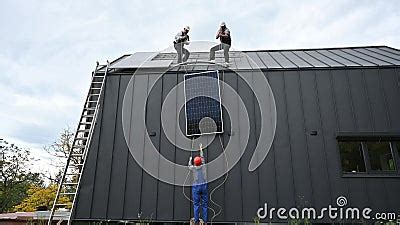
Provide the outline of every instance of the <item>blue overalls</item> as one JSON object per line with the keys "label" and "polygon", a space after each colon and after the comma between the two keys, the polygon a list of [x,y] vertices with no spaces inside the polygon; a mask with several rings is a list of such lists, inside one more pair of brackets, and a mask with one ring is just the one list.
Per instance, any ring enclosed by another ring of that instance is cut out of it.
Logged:
{"label": "blue overalls", "polygon": [[193,175],[194,181],[193,179],[192,194],[194,210],[194,219],[197,224],[199,221],[200,205],[202,210],[201,216],[202,214],[202,218],[205,223],[208,221],[208,186],[206,180],[206,169],[204,163],[204,159],[202,156],[202,165],[198,166],[194,166],[189,163],[189,168],[193,171]]}

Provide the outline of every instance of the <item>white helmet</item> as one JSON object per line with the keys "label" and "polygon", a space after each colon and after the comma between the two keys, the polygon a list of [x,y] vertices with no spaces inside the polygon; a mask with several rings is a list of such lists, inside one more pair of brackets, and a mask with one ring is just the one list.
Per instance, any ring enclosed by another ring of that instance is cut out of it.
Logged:
{"label": "white helmet", "polygon": [[191,28],[187,25],[183,28],[189,31],[190,29]]}
{"label": "white helmet", "polygon": [[220,24],[221,28],[223,26],[226,26],[226,24],[223,20]]}

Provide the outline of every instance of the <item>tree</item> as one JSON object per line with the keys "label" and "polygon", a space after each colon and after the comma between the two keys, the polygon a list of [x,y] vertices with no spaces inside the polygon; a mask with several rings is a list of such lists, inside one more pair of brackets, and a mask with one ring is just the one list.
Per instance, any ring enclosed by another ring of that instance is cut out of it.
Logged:
{"label": "tree", "polygon": [[30,150],[21,148],[2,139],[0,139],[0,157],[1,155],[0,164],[1,169],[0,174],[0,213],[12,211],[14,206],[19,203],[27,196],[27,192],[28,188],[32,185],[42,185],[40,174],[31,172],[30,168],[31,162],[33,159],[30,155]]}
{"label": "tree", "polygon": [[[65,128],[60,134],[59,138],[50,145],[44,147],[44,150],[48,153],[55,158],[55,162],[51,164],[58,169],[56,174],[54,175],[53,176],[50,172],[46,173],[49,174],[45,177],[47,178],[52,182],[58,183],[61,178],[64,167],[74,140],[74,132],[69,128]],[[72,159],[75,160],[77,159]]]}
{"label": "tree", "polygon": [[[47,177],[56,188],[62,177],[67,160],[68,157],[73,144],[75,132],[74,132],[69,128],[65,128],[60,134],[57,140],[50,145],[44,147],[44,150],[50,154],[51,156],[55,157],[56,163],[55,167],[57,168],[57,173],[52,177],[50,172]],[[66,177],[65,182],[76,182],[79,176],[73,176],[71,177]],[[65,197],[64,195],[64,199],[59,199],[58,203],[64,201],[71,203],[73,200],[72,196]],[[76,187],[70,186],[65,188],[64,192],[75,192]],[[77,164],[79,159],[77,158],[73,158],[70,160],[74,160],[74,163]],[[56,197],[57,187],[54,191],[54,198]]]}
{"label": "tree", "polygon": [[[57,189],[57,185],[55,184],[51,184],[47,187],[45,187],[33,185],[28,189],[27,193],[27,197],[18,205],[13,208],[17,211],[22,211],[29,212],[34,211],[40,206],[45,206],[49,209],[51,208],[56,195]],[[70,199],[64,196],[60,197],[58,202],[61,203],[66,203],[70,202]]]}

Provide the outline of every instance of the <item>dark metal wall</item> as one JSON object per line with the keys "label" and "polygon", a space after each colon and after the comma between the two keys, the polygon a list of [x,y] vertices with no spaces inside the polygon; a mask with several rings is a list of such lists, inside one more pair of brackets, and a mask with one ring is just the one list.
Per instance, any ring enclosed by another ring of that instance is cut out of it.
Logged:
{"label": "dark metal wall", "polygon": [[[259,132],[260,114],[250,90],[243,81],[233,74],[225,74],[225,81],[235,89],[245,101],[252,125],[249,145],[239,163],[230,171],[227,182],[213,194],[213,200],[222,206],[222,213],[213,221],[253,221],[257,209],[266,202],[272,207],[310,206],[318,208],[336,204],[336,198],[341,195],[346,196],[351,206],[369,207],[379,211],[400,211],[400,177],[342,177],[340,159],[336,138],[337,132],[400,132],[400,126],[400,79],[399,68],[370,68],[368,69],[344,69],[273,71],[264,72],[272,88],[277,108],[277,127],[272,149],[263,163],[255,172],[249,172],[248,167]],[[107,77],[105,92],[100,113],[82,179],[74,219],[100,219],[123,220],[137,219],[140,212],[142,219],[162,221],[187,221],[193,214],[190,202],[185,199],[182,193],[182,187],[170,185],[156,180],[141,169],[130,154],[123,135],[121,107],[124,95],[131,75],[111,75]],[[151,98],[147,105],[147,131],[155,131],[156,135],[151,137],[153,143],[167,159],[186,165],[189,153],[181,151],[169,142],[161,130],[159,117],[161,109],[161,103],[170,89],[183,80],[183,73],[166,74],[152,91],[155,98]],[[152,75],[134,76],[133,102],[147,94],[149,80],[154,79]],[[220,143],[216,139],[207,149],[207,157],[210,161],[222,153]],[[209,184],[209,191],[222,182],[223,177]],[[221,138],[225,146],[229,138],[226,131]],[[134,135],[143,135],[144,130],[133,130]],[[316,136],[309,135],[312,130],[319,132]],[[184,125],[184,117],[180,116],[180,123]],[[151,163],[158,162],[151,159],[144,159]],[[190,190],[186,187],[186,192],[190,197]],[[210,205],[218,211],[218,206]],[[227,116],[223,118],[229,123]]]}

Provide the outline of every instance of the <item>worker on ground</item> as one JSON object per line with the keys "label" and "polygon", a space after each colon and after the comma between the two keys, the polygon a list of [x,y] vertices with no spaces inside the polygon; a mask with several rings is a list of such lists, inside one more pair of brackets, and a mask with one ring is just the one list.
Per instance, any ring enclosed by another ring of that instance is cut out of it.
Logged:
{"label": "worker on ground", "polygon": [[[188,33],[190,29],[190,27],[189,26],[185,26],[183,30],[183,31],[178,32],[178,33],[175,37],[174,43],[174,47],[176,50],[178,55],[178,59],[177,62],[179,63],[186,62],[189,57],[190,54],[188,50],[184,48],[184,45],[188,45],[189,43],[189,37]],[[182,55],[184,55],[183,57],[182,59]]]}
{"label": "worker on ground", "polygon": [[219,38],[221,43],[215,46],[210,49],[210,60],[211,62],[215,62],[215,52],[220,50],[224,50],[224,56],[226,65],[227,64],[229,64],[229,50],[231,46],[231,38],[230,31],[227,27],[225,22],[221,22],[220,27],[217,32],[216,39],[218,39]]}
{"label": "worker on ground", "polygon": [[202,145],[200,145],[200,156],[196,156],[193,160],[190,156],[188,165],[189,169],[193,171],[193,182],[192,191],[194,211],[194,221],[196,225],[200,224],[199,223],[200,205],[202,210],[201,217],[204,223],[207,224],[208,214],[207,209],[208,211],[208,187],[207,183],[206,170],[205,159],[203,154]]}

